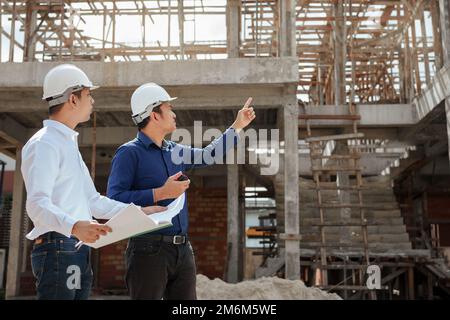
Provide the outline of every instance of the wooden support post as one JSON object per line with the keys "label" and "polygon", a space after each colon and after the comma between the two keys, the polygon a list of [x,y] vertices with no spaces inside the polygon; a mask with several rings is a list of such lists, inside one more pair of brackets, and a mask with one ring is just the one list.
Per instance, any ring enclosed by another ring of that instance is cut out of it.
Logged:
{"label": "wooden support post", "polygon": [[433,45],[435,56],[435,58],[436,70],[440,70],[442,68],[443,64],[443,59],[442,61],[443,56],[441,36],[440,23],[439,10],[436,1],[431,1],[430,4],[431,16],[432,20],[433,34]]}
{"label": "wooden support post", "polygon": [[413,60],[414,76],[415,81],[414,81],[416,88],[416,92],[415,96],[421,94],[421,83],[419,66],[418,55],[417,50],[418,52],[416,34],[416,29],[415,18],[413,15],[412,20],[413,18],[413,23],[411,24],[412,38],[412,49],[413,57],[412,55]]}
{"label": "wooden support post", "polygon": [[337,0],[334,5],[334,11],[335,23],[333,31],[334,59],[334,70],[335,104],[337,106],[346,104],[346,77],[345,73],[346,55],[346,33],[344,5],[344,0]]}
{"label": "wooden support post", "polygon": [[424,61],[425,75],[427,86],[429,86],[431,82],[430,69],[430,65],[428,47],[428,38],[427,36],[424,12],[422,12],[420,16],[421,31],[422,39],[423,52],[424,56]]}
{"label": "wooden support post", "polygon": [[405,71],[404,69],[405,75],[405,82],[406,98],[406,102],[410,102],[414,97],[414,85],[412,71],[413,70],[412,63],[412,58],[411,54],[410,41],[409,32],[405,30],[404,40],[405,38]]}
{"label": "wooden support post", "polygon": [[240,235],[239,237],[241,227],[239,221],[240,221],[239,212],[239,183],[238,164],[232,164],[227,166],[227,213],[227,238],[228,250],[227,255],[228,259],[227,264],[227,273],[226,277],[227,282],[234,283],[239,282],[239,249]]}
{"label": "wooden support post", "polygon": [[22,234],[25,212],[25,199],[26,195],[24,183],[21,172],[21,148],[17,148],[16,155],[16,163],[14,175],[13,200],[11,215],[10,236],[7,269],[6,294],[6,299],[12,298],[18,296],[20,292],[20,280],[21,268],[23,261],[23,256],[22,252],[24,249],[22,244],[24,240]]}
{"label": "wooden support post", "polygon": [[168,21],[168,28],[167,32],[168,36],[167,53],[167,60],[171,60],[171,22],[171,0],[168,0],[168,15],[167,13]]}
{"label": "wooden support post", "polygon": [[428,273],[427,278],[427,300],[432,300],[434,299],[433,286],[433,275],[430,273]]}
{"label": "wooden support post", "polygon": [[[115,48],[116,34],[116,5],[114,1],[112,11],[112,46],[113,50]],[[111,60],[114,61],[114,56],[113,57],[112,55]]]}
{"label": "wooden support post", "polygon": [[414,279],[414,268],[409,266],[407,275],[408,281],[408,299],[411,300],[415,300],[415,296]]}
{"label": "wooden support post", "polygon": [[[299,211],[299,193],[298,150],[298,108],[295,96],[293,99],[284,105],[283,119],[284,131],[284,191],[285,197],[284,201],[285,215],[285,234],[297,236],[300,234]],[[292,237],[285,240],[285,245],[286,279],[295,280],[300,279],[300,244],[299,240]]]}
{"label": "wooden support post", "polygon": [[280,33],[279,31],[280,39],[280,56],[296,56],[296,22],[296,9],[295,11],[297,1],[293,0],[285,0],[280,2]]}
{"label": "wooden support post", "polygon": [[9,51],[9,62],[13,62],[14,60],[14,56],[15,36],[15,31],[16,11],[16,1],[14,1],[13,4],[12,10],[13,10],[12,14],[11,23]]}
{"label": "wooden support post", "polygon": [[180,55],[180,59],[183,60],[185,59],[184,46],[184,9],[183,0],[178,0],[178,17],[179,37]]}
{"label": "wooden support post", "polygon": [[240,14],[240,1],[234,0],[227,0],[226,15],[227,37],[227,50],[228,58],[235,58],[239,57],[239,36]]}

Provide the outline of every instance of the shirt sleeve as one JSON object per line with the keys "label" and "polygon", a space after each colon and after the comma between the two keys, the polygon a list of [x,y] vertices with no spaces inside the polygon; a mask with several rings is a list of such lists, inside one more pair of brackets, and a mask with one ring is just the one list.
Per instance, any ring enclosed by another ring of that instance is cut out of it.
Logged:
{"label": "shirt sleeve", "polygon": [[83,162],[85,178],[85,188],[88,200],[89,207],[91,212],[92,216],[99,219],[110,219],[119,212],[119,211],[128,206],[128,204],[113,200],[101,195],[96,189],[88,170],[84,162]]}
{"label": "shirt sleeve", "polygon": [[131,147],[122,146],[117,151],[112,161],[111,172],[108,181],[107,192],[107,196],[112,199],[125,203],[133,203],[144,207],[147,206],[154,205],[153,189],[133,190],[133,183],[138,164],[137,156],[131,149]]}
{"label": "shirt sleeve", "polygon": [[184,171],[194,168],[202,167],[214,164],[217,159],[223,160],[228,151],[236,146],[239,140],[239,135],[234,129],[230,127],[219,137],[213,140],[209,145],[204,148],[193,148],[189,146],[177,144],[175,146],[174,154],[180,155],[182,163],[184,167]]}
{"label": "shirt sleeve", "polygon": [[23,150],[21,170],[24,180],[27,192],[26,209],[28,215],[35,225],[42,225],[47,227],[70,238],[73,226],[77,221],[62,209],[52,203],[52,194],[59,172],[59,166],[60,158],[57,149],[47,142],[41,141],[36,141]]}

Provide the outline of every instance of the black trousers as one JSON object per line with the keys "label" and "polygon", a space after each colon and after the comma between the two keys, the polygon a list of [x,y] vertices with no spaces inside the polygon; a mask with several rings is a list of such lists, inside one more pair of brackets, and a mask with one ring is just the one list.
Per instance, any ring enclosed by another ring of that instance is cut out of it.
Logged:
{"label": "black trousers", "polygon": [[189,241],[183,244],[175,244],[158,240],[152,240],[140,237],[129,240],[126,252],[126,284],[130,295],[132,299],[173,300],[196,300],[196,268],[193,250]]}

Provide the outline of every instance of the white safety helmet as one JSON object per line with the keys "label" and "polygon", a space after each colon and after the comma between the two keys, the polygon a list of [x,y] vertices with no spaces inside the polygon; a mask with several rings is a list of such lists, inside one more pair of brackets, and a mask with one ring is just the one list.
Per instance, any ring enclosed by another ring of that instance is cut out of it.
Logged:
{"label": "white safety helmet", "polygon": [[42,99],[48,101],[50,107],[64,103],[67,101],[72,93],[86,88],[93,90],[98,88],[98,86],[94,86],[87,76],[82,70],[75,66],[70,64],[63,64],[55,67],[50,70],[45,77],[43,87],[43,95]]}
{"label": "white safety helmet", "polygon": [[147,118],[150,114],[154,108],[166,102],[171,101],[177,99],[177,97],[170,97],[166,90],[160,86],[154,83],[146,83],[137,88],[132,95],[131,100],[132,118],[133,122],[137,125]]}

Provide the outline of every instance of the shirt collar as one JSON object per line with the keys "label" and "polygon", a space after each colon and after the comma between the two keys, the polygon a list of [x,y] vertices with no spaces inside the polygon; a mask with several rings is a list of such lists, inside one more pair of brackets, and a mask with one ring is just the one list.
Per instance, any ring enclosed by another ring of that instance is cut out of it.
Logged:
{"label": "shirt collar", "polygon": [[70,128],[62,123],[58,121],[48,119],[43,121],[43,126],[46,127],[51,127],[56,129],[60,132],[64,134],[65,136],[74,137],[78,136],[79,133],[76,131]]}
{"label": "shirt collar", "polygon": [[[137,139],[139,140],[143,143],[146,148],[149,148],[153,143],[156,147],[157,146],[151,138],[146,135],[141,131],[139,131],[137,135]],[[165,150],[169,148],[169,144],[165,139],[162,141],[162,145],[161,149],[163,149]]]}

